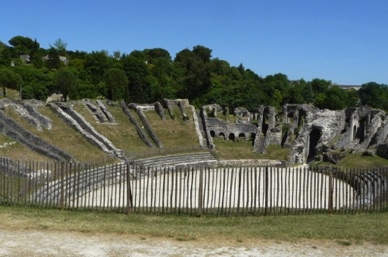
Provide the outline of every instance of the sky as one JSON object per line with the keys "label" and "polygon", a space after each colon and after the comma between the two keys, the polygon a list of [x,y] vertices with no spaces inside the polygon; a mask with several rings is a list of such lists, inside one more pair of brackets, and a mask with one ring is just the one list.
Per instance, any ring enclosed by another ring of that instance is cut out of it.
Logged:
{"label": "sky", "polygon": [[212,57],[228,61],[233,66],[242,65],[262,77],[282,72],[291,80],[303,79],[307,81],[317,78],[328,80],[340,85],[360,85],[372,81],[388,85],[388,0],[250,0],[123,0],[66,0],[48,1],[14,0],[2,2],[0,20],[0,41],[7,44],[12,37],[19,35],[36,39],[43,48],[49,48],[58,38],[67,43],[67,49],[88,52],[106,50],[111,54],[115,51],[128,54],[134,50],[142,50],[152,48],[165,48],[173,57],[181,50],[199,45],[212,49]]}

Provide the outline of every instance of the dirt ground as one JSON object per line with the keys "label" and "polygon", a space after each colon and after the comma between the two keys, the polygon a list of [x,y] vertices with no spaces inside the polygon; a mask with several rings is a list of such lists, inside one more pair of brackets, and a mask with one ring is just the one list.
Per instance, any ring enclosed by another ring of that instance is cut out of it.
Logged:
{"label": "dirt ground", "polygon": [[4,230],[0,230],[0,256],[90,256],[94,257],[113,256],[172,256],[176,257],[183,256],[300,256],[350,256],[354,257],[359,256],[388,256],[388,245],[376,245],[368,243],[356,244],[345,242],[308,240],[299,242],[269,241],[240,241],[229,242],[213,240],[200,241],[202,240],[184,241],[174,238],[175,239],[109,234],[96,234],[72,232],[64,232],[29,230],[18,231]]}

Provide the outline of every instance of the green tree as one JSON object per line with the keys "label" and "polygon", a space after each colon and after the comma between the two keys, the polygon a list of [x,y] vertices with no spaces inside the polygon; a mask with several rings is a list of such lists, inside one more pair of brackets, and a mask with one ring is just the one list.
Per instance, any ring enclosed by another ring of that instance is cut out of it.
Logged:
{"label": "green tree", "polygon": [[23,88],[22,93],[23,99],[31,99],[46,100],[53,82],[53,73],[48,70],[47,68],[43,68],[39,69],[33,66],[29,65],[22,65],[13,67],[15,72],[19,74],[22,78],[23,82]]}
{"label": "green tree", "polygon": [[53,70],[57,70],[62,67],[62,64],[60,59],[59,56],[58,50],[53,47],[51,47],[48,52],[48,53],[47,57],[45,61],[45,65],[48,69]]}
{"label": "green tree", "polygon": [[54,42],[52,47],[53,47],[58,51],[59,55],[65,56],[66,54],[67,43],[63,41],[63,40],[59,38],[60,39],[58,39]]}
{"label": "green tree", "polygon": [[0,66],[5,66],[9,67],[11,65],[12,59],[12,53],[11,48],[3,44],[2,43],[0,50]]}
{"label": "green tree", "polygon": [[200,105],[205,104],[203,96],[210,90],[211,86],[211,75],[212,77],[211,68],[211,54],[212,50],[208,48],[201,46],[195,46],[192,51],[185,49],[177,53],[174,62],[176,62],[180,68],[184,71],[183,78],[181,81],[184,84],[181,86],[182,90],[178,92],[179,96],[183,98],[187,98],[195,104]]}
{"label": "green tree", "polygon": [[111,66],[110,60],[105,51],[98,51],[86,55],[84,61],[84,68],[87,73],[91,83],[95,85],[96,86],[100,84],[103,80],[103,75],[107,69],[109,69]]}
{"label": "green tree", "polygon": [[116,68],[110,68],[105,72],[103,76],[107,92],[106,97],[109,99],[117,101],[118,100],[122,100],[126,98],[128,93],[127,94],[128,86],[128,79],[126,74],[124,70]]}
{"label": "green tree", "polygon": [[359,94],[362,106],[363,105],[367,105],[372,107],[381,109],[386,110],[388,110],[388,86],[383,84],[379,84],[375,82],[368,82],[370,83],[363,84],[359,90]]}
{"label": "green tree", "polygon": [[146,103],[152,102],[151,87],[149,78],[150,76],[150,72],[145,61],[141,56],[145,56],[137,51],[132,54],[126,57],[121,60],[123,68],[127,76],[128,80],[128,88],[129,94],[126,100],[128,102]]}
{"label": "green tree", "polygon": [[22,83],[22,79],[21,76],[14,71],[10,68],[3,67],[5,68],[0,68],[0,85],[3,89],[3,96],[6,97],[6,88],[14,89],[19,91]]}
{"label": "green tree", "polygon": [[55,89],[62,93],[64,100],[67,101],[68,96],[71,94],[75,95],[77,94],[76,90],[77,90],[78,83],[78,79],[76,75],[71,69],[67,68],[63,68],[63,69],[58,70],[55,75],[54,81]]}
{"label": "green tree", "polygon": [[15,36],[9,40],[9,43],[13,46],[14,58],[18,58],[21,55],[29,55],[32,48],[36,47],[36,46],[34,42],[31,38],[22,36]]}

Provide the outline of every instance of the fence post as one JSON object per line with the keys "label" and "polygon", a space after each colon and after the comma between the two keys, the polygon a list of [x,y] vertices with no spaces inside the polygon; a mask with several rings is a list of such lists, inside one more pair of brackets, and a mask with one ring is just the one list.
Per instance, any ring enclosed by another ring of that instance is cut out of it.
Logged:
{"label": "fence post", "polygon": [[329,185],[328,206],[328,211],[331,215],[333,212],[333,195],[334,187],[332,170],[333,169],[329,168]]}
{"label": "fence post", "polygon": [[64,208],[64,177],[65,163],[63,162],[62,161],[60,171],[61,175],[60,173],[61,179],[61,187],[60,204],[60,209],[63,210]]}
{"label": "fence post", "polygon": [[201,215],[203,214],[203,169],[204,168],[200,167],[199,185],[198,200],[198,214]]}
{"label": "fence post", "polygon": [[127,163],[126,166],[127,190],[127,214],[129,214],[131,212],[132,208],[132,195],[130,181],[130,163]]}
{"label": "fence post", "polygon": [[265,186],[264,184],[265,190],[265,198],[264,200],[265,204],[264,215],[268,215],[268,196],[269,184],[268,171],[269,167],[267,166],[266,165],[265,170],[264,176],[265,176],[264,180]]}

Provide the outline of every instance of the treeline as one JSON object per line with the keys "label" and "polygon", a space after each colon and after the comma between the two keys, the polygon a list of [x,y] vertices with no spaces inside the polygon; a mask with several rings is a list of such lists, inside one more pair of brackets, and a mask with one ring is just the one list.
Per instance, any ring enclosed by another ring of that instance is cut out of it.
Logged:
{"label": "treeline", "polygon": [[212,57],[212,50],[206,47],[198,45],[191,49],[183,49],[173,58],[167,50],[159,48],[136,50],[128,54],[117,51],[110,55],[105,51],[94,51],[90,53],[82,51],[69,51],[65,42],[59,39],[52,44],[48,49],[41,48],[38,42],[27,37],[17,36],[9,40],[8,44],[0,43],[0,85],[3,89],[3,95],[6,95],[6,88],[21,90],[23,99],[33,99],[44,100],[53,93],[62,93],[65,99],[104,98],[139,103],[151,103],[166,98],[188,98],[192,104],[197,106],[212,103],[233,107],[243,106],[253,111],[260,105],[269,105],[279,108],[285,104],[312,104],[320,108],[335,109],[341,109],[350,106],[368,105],[372,107],[388,110],[388,86],[371,82],[363,85],[360,90],[344,90],[327,80],[321,79],[290,81],[286,75],[282,74],[271,75],[263,78],[241,64],[237,67],[230,65],[227,61]]}

